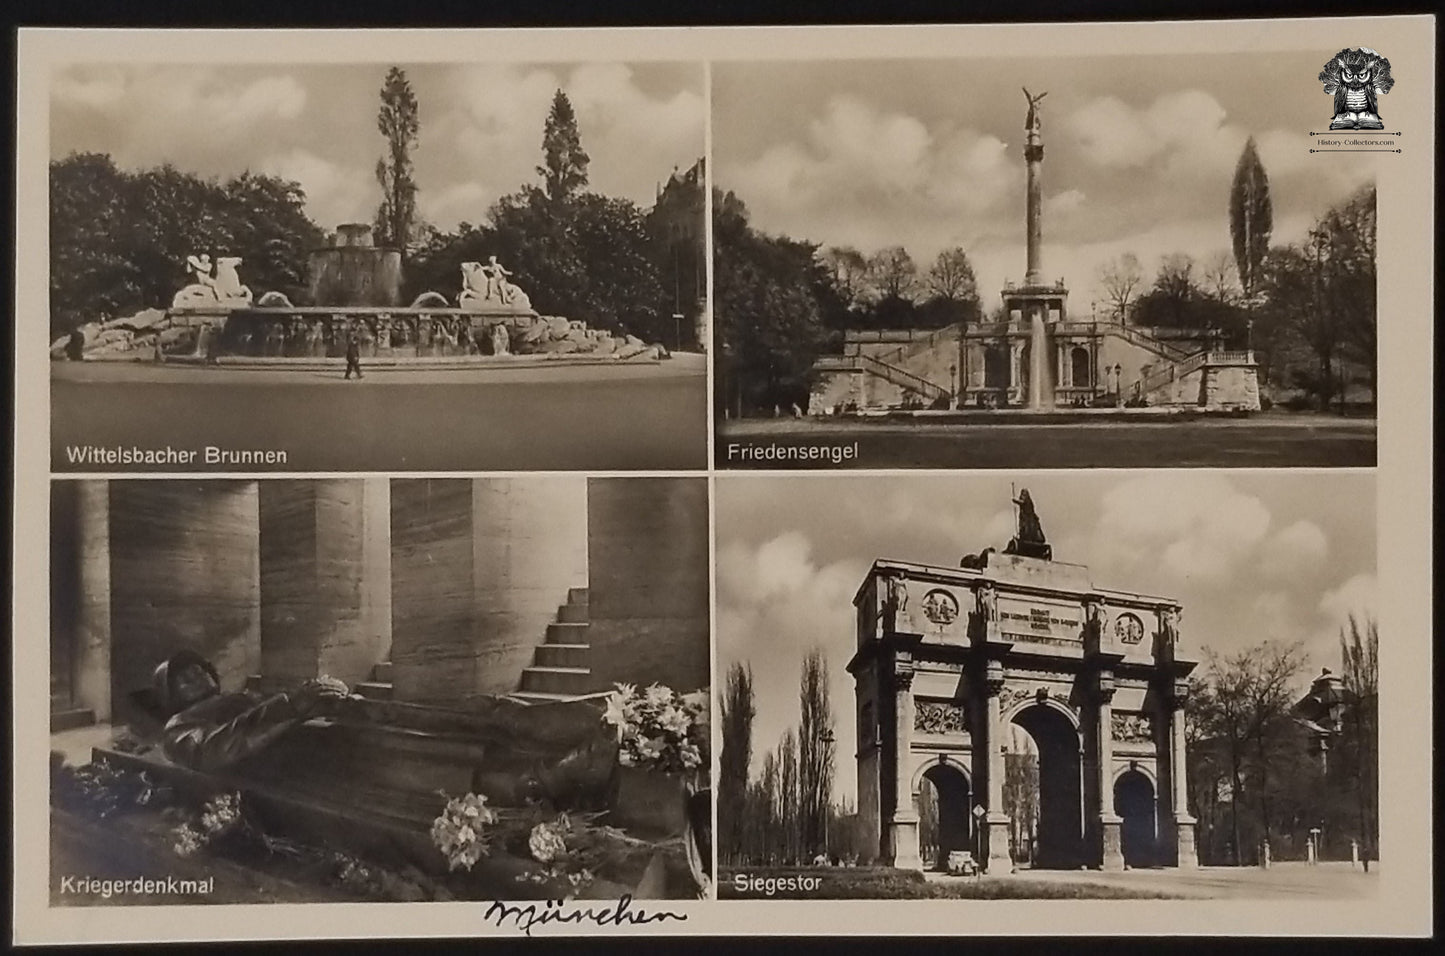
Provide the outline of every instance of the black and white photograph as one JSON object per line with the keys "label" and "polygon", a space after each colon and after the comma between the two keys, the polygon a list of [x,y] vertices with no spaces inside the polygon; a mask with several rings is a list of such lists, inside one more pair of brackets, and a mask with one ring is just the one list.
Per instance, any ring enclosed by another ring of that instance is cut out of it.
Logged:
{"label": "black and white photograph", "polygon": [[109,64],[59,66],[51,78],[49,208],[52,469],[59,472],[637,470],[705,467],[707,438],[703,71],[700,63],[244,65]]}
{"label": "black and white photograph", "polygon": [[562,475],[467,479],[61,480],[53,484],[51,557],[50,894],[52,906],[479,900],[697,900],[712,886],[707,493],[703,478],[596,478]]}
{"label": "black and white photograph", "polygon": [[[715,287],[718,343],[716,463],[721,468],[952,467],[1367,466],[1376,462],[1376,178],[1398,161],[1399,132],[1388,135],[1390,151],[1321,149],[1341,68],[1322,87],[1332,48],[1313,53],[1051,56],[717,64],[713,72]],[[1371,99],[1388,114],[1388,95]]]}
{"label": "black and white photograph", "polygon": [[718,683],[720,688],[719,893],[723,899],[1362,899],[1378,895],[1379,656],[1373,474],[1349,471],[1329,473],[1152,471],[1140,473],[814,477],[731,476],[717,480]]}

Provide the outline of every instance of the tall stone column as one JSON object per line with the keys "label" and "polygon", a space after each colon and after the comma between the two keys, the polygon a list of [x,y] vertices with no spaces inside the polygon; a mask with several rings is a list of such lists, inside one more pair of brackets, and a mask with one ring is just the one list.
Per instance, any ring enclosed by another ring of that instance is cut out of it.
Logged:
{"label": "tall stone column", "polygon": [[987,696],[987,723],[985,745],[988,757],[988,797],[985,820],[988,849],[987,871],[994,873],[1011,873],[1013,865],[1009,849],[1010,816],[1004,811],[1005,745],[1005,733],[1002,723],[1002,703],[1000,697],[1004,682],[1001,662],[990,661],[987,666],[985,685]]}
{"label": "tall stone column", "polygon": [[104,480],[83,480],[64,484],[73,486],[76,497],[78,580],[72,668],[73,685],[72,696],[76,706],[90,709],[98,722],[106,722],[111,717],[111,587],[109,511],[109,482]]}
{"label": "tall stone column", "polygon": [[895,697],[895,759],[894,763],[895,793],[894,807],[890,824],[893,859],[892,864],[895,868],[921,870],[922,862],[919,854],[918,831],[919,817],[913,804],[909,766],[914,719],[914,704],[911,687],[914,676],[912,662],[895,661],[893,673],[893,689]]}
{"label": "tall stone column", "polygon": [[[392,671],[395,696],[398,700],[444,702],[480,695],[516,692],[524,674],[571,589],[580,587],[586,580],[587,479],[577,476],[530,476],[525,478],[429,479],[392,479],[391,488]],[[578,673],[553,673],[554,678],[566,681],[566,693],[585,693],[585,668]]]}
{"label": "tall stone column", "polygon": [[261,672],[263,688],[283,688],[323,674],[354,684],[369,679],[374,665],[385,659],[391,640],[390,599],[389,486],[385,478],[347,479],[269,480],[259,482]]}
{"label": "tall stone column", "polygon": [[1109,674],[1101,674],[1099,679],[1098,698],[1098,752],[1099,820],[1102,843],[1101,865],[1104,870],[1122,870],[1124,866],[1121,843],[1121,819],[1116,813],[1114,803],[1113,778],[1112,701],[1115,691],[1113,677]]}
{"label": "tall stone column", "polygon": [[709,522],[707,481],[700,478],[587,478],[586,548],[590,599],[591,689],[606,692],[618,681],[646,686],[654,681],[685,693],[710,685],[709,616]]}
{"label": "tall stone column", "polygon": [[1171,752],[1170,759],[1173,790],[1172,800],[1177,840],[1177,865],[1181,868],[1196,868],[1198,864],[1196,841],[1196,819],[1189,814],[1188,805],[1185,713],[1187,702],[1187,684],[1175,683],[1171,704],[1171,720],[1170,724]]}

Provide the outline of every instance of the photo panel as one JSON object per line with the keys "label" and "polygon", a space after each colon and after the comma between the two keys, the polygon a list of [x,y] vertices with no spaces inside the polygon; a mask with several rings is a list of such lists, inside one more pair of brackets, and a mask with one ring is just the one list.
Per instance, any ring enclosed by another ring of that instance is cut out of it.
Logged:
{"label": "photo panel", "polygon": [[[1286,47],[1271,52],[1064,51],[899,59],[810,59],[718,63],[713,70],[714,243],[720,364],[715,380],[716,463],[719,468],[1365,466],[1375,464],[1377,407],[1376,180],[1398,176],[1405,133],[1387,95],[1395,83],[1384,53],[1340,51],[1364,79],[1342,80],[1335,50]],[[1370,102],[1376,131],[1341,130],[1327,93],[1343,84]]]}
{"label": "photo panel", "polygon": [[58,472],[649,470],[705,467],[707,435],[704,223],[704,76],[701,62],[229,62],[223,54],[202,64],[161,61],[55,63],[49,79],[50,467]]}
{"label": "photo panel", "polygon": [[233,480],[65,480],[53,482],[51,504],[50,906],[519,900],[688,900],[707,895],[712,871],[707,487],[704,478],[597,478],[557,475],[502,478],[342,478]]}
{"label": "photo panel", "polygon": [[721,899],[1377,900],[1380,869],[1380,672],[1374,475],[1368,472],[1158,472],[732,477],[717,480],[718,652],[722,748],[718,794],[719,890]]}

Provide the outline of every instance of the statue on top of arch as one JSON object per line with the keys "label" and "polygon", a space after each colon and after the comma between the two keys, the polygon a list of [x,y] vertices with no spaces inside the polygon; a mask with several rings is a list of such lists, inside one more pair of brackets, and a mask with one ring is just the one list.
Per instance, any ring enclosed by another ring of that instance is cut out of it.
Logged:
{"label": "statue on top of arch", "polygon": [[1019,510],[1016,536],[1011,540],[1003,553],[1052,560],[1052,548],[1047,542],[1028,489],[1022,489],[1018,498],[1012,500]]}

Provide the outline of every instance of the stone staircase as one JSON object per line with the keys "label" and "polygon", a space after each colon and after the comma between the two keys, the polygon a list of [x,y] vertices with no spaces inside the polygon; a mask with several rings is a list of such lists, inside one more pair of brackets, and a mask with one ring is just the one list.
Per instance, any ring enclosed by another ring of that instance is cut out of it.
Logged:
{"label": "stone staircase", "polygon": [[[534,664],[524,668],[518,690],[509,696],[534,703],[574,699],[591,693],[589,657],[590,646],[587,642],[588,616],[588,588],[568,588],[567,602],[559,606],[555,621],[548,624],[545,641],[534,649]],[[359,682],[353,689],[355,693],[372,700],[389,700],[393,698],[392,663],[386,660],[374,666],[370,680]]]}
{"label": "stone staircase", "polygon": [[859,356],[861,365],[864,370],[909,392],[914,392],[929,402],[948,397],[950,393],[948,389],[913,373],[870,356]]}
{"label": "stone staircase", "polygon": [[524,669],[518,691],[510,696],[535,702],[570,699],[591,693],[590,646],[587,640],[589,615],[588,588],[568,588],[567,602],[559,606],[555,622],[548,624],[545,642],[534,649],[534,664]]}

